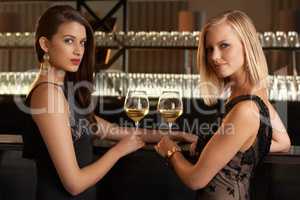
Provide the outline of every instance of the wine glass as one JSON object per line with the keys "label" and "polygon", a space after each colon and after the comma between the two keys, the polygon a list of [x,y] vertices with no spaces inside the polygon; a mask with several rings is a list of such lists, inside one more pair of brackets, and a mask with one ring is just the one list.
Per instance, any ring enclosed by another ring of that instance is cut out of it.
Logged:
{"label": "wine glass", "polygon": [[264,32],[263,37],[263,45],[261,46],[266,47],[272,47],[276,46],[276,40],[274,32],[268,31],[269,32]]}
{"label": "wine glass", "polygon": [[0,74],[0,94],[7,94],[8,92],[8,79],[6,73],[2,72]]}
{"label": "wine glass", "polygon": [[160,96],[157,109],[158,111],[167,123],[168,123],[169,133],[171,133],[172,125],[173,122],[182,114],[183,110],[183,105],[181,96],[179,92],[177,91],[163,91],[162,95]]}
{"label": "wine glass", "polygon": [[147,115],[149,111],[149,102],[146,91],[138,90],[129,90],[126,96],[124,105],[124,109],[127,114],[128,117],[132,119],[135,123],[136,130],[138,127],[139,121]]}

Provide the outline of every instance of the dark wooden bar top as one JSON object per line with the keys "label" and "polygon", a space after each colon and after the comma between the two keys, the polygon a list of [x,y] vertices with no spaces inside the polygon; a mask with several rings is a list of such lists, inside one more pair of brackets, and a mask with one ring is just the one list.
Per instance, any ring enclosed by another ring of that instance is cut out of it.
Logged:
{"label": "dark wooden bar top", "polygon": [[288,152],[276,153],[268,153],[270,154],[266,157],[265,162],[266,163],[280,164],[284,164],[295,165],[300,164],[300,146],[291,146],[290,150]]}
{"label": "dark wooden bar top", "polygon": [[[276,153],[269,153],[264,162],[267,163],[277,164],[294,165],[299,165],[300,163],[300,146],[291,146],[290,150],[288,152]],[[22,140],[22,136],[21,135],[1,134],[0,135],[0,150],[22,150],[23,146]],[[109,148],[113,143],[114,142],[106,141],[102,141],[96,140],[94,143],[95,148],[101,147],[104,148]],[[154,150],[152,145],[145,145],[147,146],[142,149],[145,150],[150,151]]]}

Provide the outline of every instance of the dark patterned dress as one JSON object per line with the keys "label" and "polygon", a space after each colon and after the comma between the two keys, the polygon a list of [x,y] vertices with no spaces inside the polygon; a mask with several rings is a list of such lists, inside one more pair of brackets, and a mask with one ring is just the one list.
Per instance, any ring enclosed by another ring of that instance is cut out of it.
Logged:
{"label": "dark patterned dress", "polygon": [[267,107],[260,97],[251,95],[242,95],[244,96],[239,96],[233,99],[226,105],[226,109],[224,117],[228,114],[233,107],[241,101],[250,100],[254,101],[259,109],[260,113],[260,124],[258,132],[257,137],[254,143],[247,151],[243,152],[238,152],[233,158],[222,170],[218,172],[208,185],[203,189],[202,189],[197,192],[197,196],[199,200],[250,200],[250,181],[254,174],[256,168],[261,162],[270,150],[271,141],[272,137],[272,129],[270,125],[270,120],[269,111]]}
{"label": "dark patterned dress", "polygon": [[[31,130],[24,133],[23,136],[24,146],[23,153],[23,157],[34,160],[36,164],[37,174],[36,199],[39,200],[96,200],[96,192],[94,187],[88,189],[79,195],[73,196],[68,193],[61,182],[41,135],[37,126],[30,115],[28,113],[27,130]],[[73,144],[77,161],[80,168],[90,164],[93,160],[92,134],[88,133],[88,129],[79,129],[80,120],[87,120],[84,116],[77,113],[74,108],[74,104],[69,102],[69,108],[70,114],[69,118]],[[63,91],[67,99],[67,92],[64,87],[50,82],[41,82],[34,87],[28,95],[26,99],[26,105],[30,108],[30,101],[33,91],[42,84],[52,84],[63,90]],[[55,127],[53,127],[53,131],[55,131]]]}

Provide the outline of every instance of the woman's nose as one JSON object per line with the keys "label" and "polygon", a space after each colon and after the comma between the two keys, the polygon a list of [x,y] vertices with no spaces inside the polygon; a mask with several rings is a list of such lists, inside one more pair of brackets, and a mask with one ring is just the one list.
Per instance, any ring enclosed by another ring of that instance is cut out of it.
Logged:
{"label": "woman's nose", "polygon": [[82,49],[81,45],[79,44],[75,45],[75,47],[73,53],[76,55],[80,56],[81,55],[83,50]]}
{"label": "woman's nose", "polygon": [[74,54],[77,56],[81,55],[79,54],[81,53],[77,50],[74,50]]}
{"label": "woman's nose", "polygon": [[214,61],[216,61],[220,59],[221,58],[221,54],[220,54],[219,50],[216,49],[212,51],[211,54],[211,59]]}

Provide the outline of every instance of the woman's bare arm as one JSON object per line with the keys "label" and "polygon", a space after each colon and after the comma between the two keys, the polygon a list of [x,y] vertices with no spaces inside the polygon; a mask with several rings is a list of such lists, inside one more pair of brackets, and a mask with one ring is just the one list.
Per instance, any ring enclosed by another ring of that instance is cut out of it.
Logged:
{"label": "woman's bare arm", "polygon": [[48,151],[63,185],[68,192],[73,195],[77,195],[96,183],[107,173],[118,160],[118,159],[127,153],[143,146],[142,142],[140,143],[133,138],[128,138],[122,145],[123,148],[119,144],[112,148],[104,155],[94,163],[83,168],[79,168],[76,158],[69,123],[68,105],[65,99],[62,91],[54,86],[42,85],[33,92],[31,100],[31,108],[47,108],[48,111],[40,114],[34,114],[33,118],[38,126],[42,137],[47,147]]}
{"label": "woman's bare arm", "polygon": [[268,107],[270,111],[270,115],[272,128],[273,131],[270,152],[285,152],[289,151],[291,144],[291,142],[288,134],[284,125],[277,112],[271,104],[269,103]]}
{"label": "woman's bare arm", "polygon": [[[171,157],[170,161],[179,178],[190,188],[196,190],[205,187],[211,180],[238,152],[249,148],[254,143],[259,126],[259,116],[252,113],[255,107],[258,113],[258,109],[254,102],[246,101],[240,103],[233,108],[223,121],[222,125],[210,140],[201,153],[197,163],[193,165],[186,160],[181,153],[177,152]],[[164,138],[158,145],[164,147],[159,147],[158,150],[160,149],[164,152],[174,144],[170,145],[170,140]]]}

